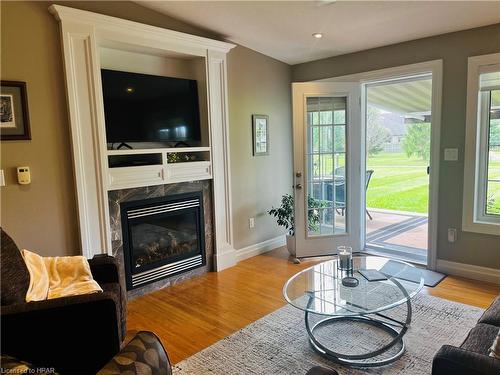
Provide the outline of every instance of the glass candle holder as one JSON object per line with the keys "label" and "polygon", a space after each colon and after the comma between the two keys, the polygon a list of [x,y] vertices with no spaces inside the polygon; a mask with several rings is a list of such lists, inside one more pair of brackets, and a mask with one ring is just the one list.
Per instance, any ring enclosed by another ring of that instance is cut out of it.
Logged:
{"label": "glass candle holder", "polygon": [[346,270],[344,271],[352,270],[353,266],[352,257],[352,248],[348,246],[340,246],[338,248],[337,247],[339,259],[338,266],[340,270]]}

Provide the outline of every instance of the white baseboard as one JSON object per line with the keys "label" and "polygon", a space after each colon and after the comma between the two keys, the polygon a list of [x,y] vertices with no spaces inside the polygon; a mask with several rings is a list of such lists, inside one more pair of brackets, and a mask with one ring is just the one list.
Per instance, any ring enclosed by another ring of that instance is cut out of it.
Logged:
{"label": "white baseboard", "polygon": [[286,245],[286,239],[285,235],[280,235],[280,236],[252,245],[236,250],[236,258],[237,262],[247,259],[251,257],[259,255],[277,248]]}
{"label": "white baseboard", "polygon": [[236,256],[236,250],[231,247],[226,248],[218,249],[214,256],[215,270],[218,272],[236,265],[237,261]]}
{"label": "white baseboard", "polygon": [[500,284],[500,270],[498,269],[483,267],[479,266],[460,263],[452,262],[440,259],[437,259],[437,271],[449,274],[477,280]]}

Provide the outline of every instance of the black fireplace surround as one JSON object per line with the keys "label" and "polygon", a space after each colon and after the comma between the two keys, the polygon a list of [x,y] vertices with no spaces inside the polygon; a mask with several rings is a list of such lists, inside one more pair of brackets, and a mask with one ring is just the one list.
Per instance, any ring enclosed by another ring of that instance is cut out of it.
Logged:
{"label": "black fireplace surround", "polygon": [[201,267],[206,264],[205,251],[205,240],[203,210],[203,197],[202,192],[192,192],[162,197],[120,203],[127,290],[134,289],[148,284],[195,268]]}

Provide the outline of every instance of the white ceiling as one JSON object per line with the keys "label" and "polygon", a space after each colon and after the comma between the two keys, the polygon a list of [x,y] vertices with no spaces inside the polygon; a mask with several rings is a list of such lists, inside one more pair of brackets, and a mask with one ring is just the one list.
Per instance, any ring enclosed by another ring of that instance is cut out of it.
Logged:
{"label": "white ceiling", "polygon": [[[295,64],[420,38],[492,24],[500,23],[500,1],[396,1],[218,1],[136,1],[142,5],[224,36],[229,41],[242,45],[289,64]],[[324,32],[324,38],[317,40],[311,36],[316,32]]]}

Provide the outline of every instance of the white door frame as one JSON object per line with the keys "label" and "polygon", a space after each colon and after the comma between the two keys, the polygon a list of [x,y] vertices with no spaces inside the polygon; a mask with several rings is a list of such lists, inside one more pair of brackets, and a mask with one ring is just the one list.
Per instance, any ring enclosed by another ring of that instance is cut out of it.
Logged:
{"label": "white door frame", "polygon": [[[438,205],[439,183],[440,141],[441,117],[442,87],[442,69],[443,61],[440,59],[424,62],[347,75],[318,80],[321,82],[335,81],[339,82],[348,81],[357,81],[362,85],[361,106],[362,136],[362,142],[361,149],[363,154],[361,158],[361,170],[366,170],[366,149],[365,145],[366,113],[366,94],[366,85],[380,81],[428,73],[432,73],[431,132],[431,143],[429,189],[428,242],[427,269],[436,270],[438,230]],[[361,243],[365,245],[366,239],[365,220],[360,220],[361,224]],[[362,196],[362,206],[366,207],[366,198],[364,194]],[[364,174],[361,175],[363,181],[365,177]]]}

